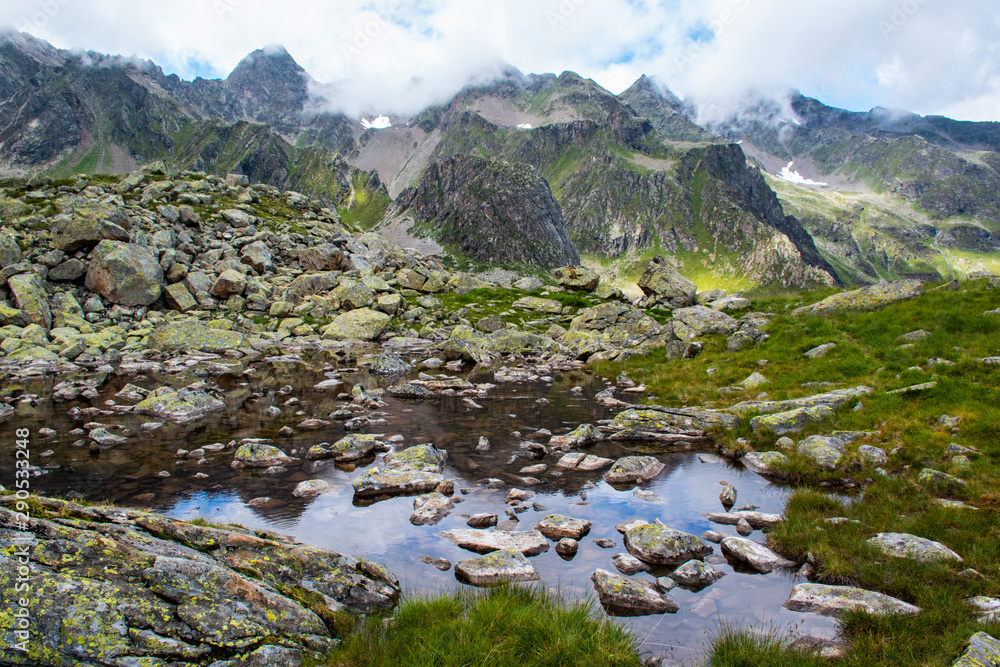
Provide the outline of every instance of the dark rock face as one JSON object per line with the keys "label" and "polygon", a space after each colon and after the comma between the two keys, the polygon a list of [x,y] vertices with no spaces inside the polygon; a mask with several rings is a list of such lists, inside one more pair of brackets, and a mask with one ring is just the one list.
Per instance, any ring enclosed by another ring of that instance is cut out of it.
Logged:
{"label": "dark rock face", "polygon": [[538,171],[529,165],[489,160],[471,156],[458,155],[430,167],[419,185],[400,193],[396,206],[399,213],[410,212],[419,225],[426,225],[439,240],[457,245],[459,250],[480,261],[501,262],[520,261],[549,268],[580,264],[580,257],[570,238],[561,210],[545,180]]}
{"label": "dark rock face", "polygon": [[[398,580],[381,566],[329,551],[292,543],[286,538],[236,529],[196,526],[151,513],[109,506],[85,507],[54,499],[36,498],[26,533],[36,541],[26,551],[33,584],[25,594],[31,603],[31,640],[24,664],[68,665],[85,664],[150,664],[180,661],[204,664],[212,658],[223,660],[251,651],[327,652],[334,645],[336,618],[345,613],[365,613],[392,608],[399,595]],[[0,586],[10,614],[16,607],[17,558],[0,561]],[[19,526],[11,495],[0,509],[0,535],[7,543],[26,534]],[[296,664],[266,661],[257,664]]]}

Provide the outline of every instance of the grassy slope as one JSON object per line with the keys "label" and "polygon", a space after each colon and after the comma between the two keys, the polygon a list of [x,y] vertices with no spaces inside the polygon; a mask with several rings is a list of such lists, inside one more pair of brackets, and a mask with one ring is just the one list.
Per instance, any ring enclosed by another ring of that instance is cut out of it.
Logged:
{"label": "grassy slope", "polygon": [[[1000,596],[1000,445],[995,435],[1000,428],[1000,366],[984,364],[981,358],[1000,355],[1000,316],[982,314],[1000,305],[1000,293],[980,281],[964,286],[960,292],[931,291],[916,300],[871,313],[852,313],[823,318],[791,316],[798,302],[812,303],[824,295],[816,293],[756,302],[753,308],[778,314],[766,330],[772,337],[758,349],[728,354],[724,338],[709,339],[702,357],[692,361],[665,360],[659,352],[617,364],[595,364],[594,371],[610,378],[623,371],[646,384],[662,405],[728,405],[752,396],[729,397],[717,392],[760,370],[772,383],[765,388],[771,400],[805,396],[824,390],[802,386],[808,382],[833,382],[835,387],[866,385],[877,391],[862,399],[860,412],[850,403],[839,411],[836,422],[811,427],[794,438],[841,429],[873,431],[879,435],[851,446],[836,472],[822,472],[792,451],[785,473],[804,483],[789,499],[785,521],[768,536],[773,546],[802,561],[810,553],[817,561],[819,582],[856,585],[897,596],[926,610],[914,618],[882,618],[853,613],[843,620],[842,631],[852,647],[841,665],[950,665],[975,631],[1000,632],[998,624],[980,626],[962,600],[972,595]],[[711,657],[712,665],[820,665],[818,659],[793,652],[782,638],[729,628],[720,633]],[[945,543],[964,557],[964,563],[927,565],[885,557],[865,543],[878,532],[907,532]],[[774,433],[752,434],[746,428],[719,436],[726,448],[776,449]],[[953,490],[926,488],[916,483],[917,473],[928,466],[963,478],[968,485]],[[816,482],[852,479],[865,489],[845,503],[819,491]],[[856,454],[857,444],[873,444],[891,452],[884,477]],[[951,442],[978,450],[967,469],[952,463],[945,450]],[[938,381],[934,390],[908,395],[890,395],[884,392],[932,380]],[[839,346],[824,358],[810,361],[801,353],[827,341]],[[906,348],[897,337],[919,329],[929,331],[931,336]],[[933,501],[941,497],[962,500],[980,509],[945,508]],[[938,423],[945,414],[962,418],[956,432]],[[843,516],[861,522],[833,525],[824,519]],[[954,366],[928,364],[933,357],[956,361]],[[978,571],[982,577],[960,575],[968,567]]]}

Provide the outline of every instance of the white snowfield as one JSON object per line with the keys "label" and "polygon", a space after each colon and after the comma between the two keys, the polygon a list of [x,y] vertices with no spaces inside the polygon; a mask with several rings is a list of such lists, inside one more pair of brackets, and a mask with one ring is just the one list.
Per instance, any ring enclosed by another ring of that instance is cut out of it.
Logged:
{"label": "white snowfield", "polygon": [[804,177],[797,171],[793,171],[794,161],[790,161],[787,166],[782,168],[778,177],[791,183],[799,185],[822,186],[827,186],[829,183],[815,181]]}
{"label": "white snowfield", "polygon": [[530,130],[534,128],[533,127],[532,124],[528,123],[518,124],[518,129],[526,130]]}
{"label": "white snowfield", "polygon": [[393,126],[388,116],[381,115],[371,121],[370,121],[363,117],[361,119],[361,125],[366,129],[387,129]]}

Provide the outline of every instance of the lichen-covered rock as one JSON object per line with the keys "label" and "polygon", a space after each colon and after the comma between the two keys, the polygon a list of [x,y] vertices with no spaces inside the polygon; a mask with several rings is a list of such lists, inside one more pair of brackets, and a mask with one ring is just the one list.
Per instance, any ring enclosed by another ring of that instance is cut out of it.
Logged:
{"label": "lichen-covered rock", "polygon": [[619,459],[603,477],[610,484],[616,484],[620,485],[640,483],[654,477],[662,471],[665,467],[663,463],[651,456],[630,456]]}
{"label": "lichen-covered rock", "polygon": [[727,574],[706,564],[699,560],[691,560],[686,562],[676,569],[669,577],[682,586],[692,588],[703,588],[717,581]]}
{"label": "lichen-covered rock", "polygon": [[298,257],[299,263],[305,271],[324,272],[341,270],[345,268],[346,259],[343,252],[335,244],[324,244],[300,250]]}
{"label": "lichen-covered rock", "polygon": [[126,242],[130,240],[129,234],[124,227],[129,224],[128,217],[123,210],[110,205],[89,200],[82,197],[68,197],[57,200],[56,205],[62,213],[54,217],[50,225],[51,241],[52,247],[71,254],[81,250],[86,251],[105,240]]}
{"label": "lichen-covered rock", "polygon": [[923,294],[924,290],[922,282],[918,280],[905,280],[875,285],[834,295],[812,305],[803,307],[793,311],[794,315],[812,314],[821,316],[836,312],[851,311],[868,311],[880,309],[892,303],[915,298]]}
{"label": "lichen-covered rock", "polygon": [[355,495],[360,498],[376,498],[380,496],[412,495],[429,493],[438,490],[446,481],[440,474],[409,469],[392,470],[375,467],[365,472],[352,483]]}
{"label": "lichen-covered rock", "polygon": [[187,389],[175,390],[169,387],[161,387],[151,393],[134,407],[135,413],[152,415],[162,419],[168,419],[181,424],[193,421],[213,413],[225,410],[225,403],[202,391],[192,391]]}
{"label": "lichen-covered rock", "polygon": [[778,514],[766,513],[754,511],[743,510],[739,511],[722,513],[709,513],[704,515],[706,519],[714,523],[725,525],[738,525],[741,520],[746,521],[753,529],[767,529],[785,520],[785,516]]}
{"label": "lichen-covered rock", "polygon": [[375,358],[369,368],[369,372],[374,375],[381,376],[394,376],[403,375],[409,372],[413,368],[409,364],[398,355],[390,352],[379,355]]}
{"label": "lichen-covered rock", "polygon": [[924,468],[918,475],[918,483],[924,486],[940,489],[949,492],[957,491],[965,487],[967,484],[964,480],[943,472],[927,468]]}
{"label": "lichen-covered rock", "polygon": [[506,582],[522,582],[537,581],[539,577],[536,571],[524,554],[514,549],[502,549],[477,558],[460,561],[455,564],[456,577],[475,586],[488,586]]}
{"label": "lichen-covered rock", "polygon": [[523,297],[512,303],[513,307],[525,310],[558,315],[562,313],[563,307],[561,303],[555,300],[529,296],[530,297]]}
{"label": "lichen-covered rock", "polygon": [[776,435],[801,431],[809,424],[831,419],[835,416],[833,409],[824,405],[814,407],[800,408],[789,411],[755,417],[750,422],[752,430],[759,431],[770,428]]}
{"label": "lichen-covered rock", "polygon": [[589,446],[602,441],[605,439],[603,434],[591,424],[582,424],[567,434],[550,437],[549,446],[555,449],[564,450]]}
{"label": "lichen-covered rock", "polygon": [[245,336],[236,332],[217,329],[209,327],[197,321],[186,321],[172,322],[161,326],[150,333],[148,343],[149,348],[167,352],[174,352],[186,350],[196,350],[219,354],[245,346],[248,342]]}
{"label": "lichen-covered rock", "polygon": [[387,329],[391,319],[387,314],[367,308],[361,308],[342,314],[334,319],[332,323],[325,328],[322,335],[323,339],[372,341],[377,338]]}
{"label": "lichen-covered rock", "polygon": [[846,612],[859,610],[872,614],[895,614],[914,615],[920,612],[919,608],[887,595],[852,587],[805,583],[795,586],[784,606],[792,611],[809,612],[827,616],[840,616]]}
{"label": "lichen-covered rock", "polygon": [[267,468],[275,466],[282,466],[294,460],[278,448],[269,444],[257,442],[249,442],[243,444],[237,449],[232,466],[237,469],[244,468]]}
{"label": "lichen-covered rock", "polygon": [[799,408],[826,406],[836,410],[854,399],[871,393],[873,389],[864,385],[852,388],[832,391],[821,394],[795,399],[780,401],[745,401],[728,408],[728,412],[740,416],[747,416],[753,413],[770,414],[789,411]]}
{"label": "lichen-covered rock", "polygon": [[995,667],[1000,666],[1000,641],[988,634],[980,631],[971,637],[968,648],[964,654],[951,667]]}
{"label": "lichen-covered rock", "polygon": [[368,434],[349,434],[332,445],[327,447],[317,445],[310,449],[307,458],[312,459],[322,459],[331,458],[340,463],[351,462],[374,457],[376,449],[385,445],[376,436]]}
{"label": "lichen-covered rock", "polygon": [[371,307],[375,302],[375,295],[373,291],[363,283],[350,279],[342,279],[332,294],[341,304],[342,309],[347,310],[352,310]]}
{"label": "lichen-covered rock", "polygon": [[880,533],[867,541],[868,544],[877,548],[887,555],[895,557],[912,559],[920,562],[949,561],[963,562],[962,557],[939,542],[934,541],[904,533]]}
{"label": "lichen-covered rock", "polygon": [[769,573],[778,568],[792,567],[796,564],[780,556],[765,546],[743,537],[736,537],[732,536],[725,538],[722,542],[722,550],[726,555],[746,564],[762,573]]}
{"label": "lichen-covered rock", "polygon": [[656,307],[669,309],[689,307],[695,304],[697,292],[697,287],[693,282],[683,276],[661,256],[658,255],[650,262],[637,284],[646,296],[646,304],[650,307]]}
{"label": "lichen-covered rock", "polygon": [[112,303],[130,307],[150,305],[160,298],[164,281],[163,271],[157,259],[146,249],[137,245],[115,241],[100,241],[94,251],[89,264],[85,283],[86,287]]}
{"label": "lichen-covered rock", "polygon": [[885,465],[888,461],[888,454],[884,449],[869,445],[861,445],[857,451],[862,460],[870,465],[877,466]]}
{"label": "lichen-covered rock", "polygon": [[468,529],[457,529],[435,533],[457,546],[479,553],[490,553],[498,550],[511,549],[528,556],[533,556],[545,552],[549,549],[549,545],[545,537],[539,531],[503,531]]}
{"label": "lichen-covered rock", "polygon": [[167,285],[164,290],[164,294],[167,305],[181,313],[185,313],[197,309],[198,303],[183,283],[178,282],[173,284]]}
{"label": "lichen-covered rock", "polygon": [[209,293],[219,299],[226,300],[233,296],[241,296],[246,288],[248,283],[248,279],[246,275],[234,269],[227,269],[221,273],[214,283]]}
{"label": "lichen-covered rock", "polygon": [[[155,514],[113,506],[84,507],[56,499],[34,498],[29,531],[36,535],[30,558],[31,587],[21,594],[29,600],[31,639],[17,664],[73,665],[117,664],[121,665],[206,664],[216,655],[250,652],[271,655],[264,649],[291,650],[335,644],[325,620],[346,613],[368,613],[391,608],[399,597],[399,581],[380,566],[330,551],[254,535],[250,532],[192,525]],[[17,561],[5,558],[0,563],[0,587],[6,601],[16,600]],[[0,532],[11,536],[18,529],[16,512],[0,506]],[[14,606],[0,612],[13,614]]]}
{"label": "lichen-covered rock", "polygon": [[680,408],[676,409],[648,406],[643,408],[630,408],[616,415],[610,426],[616,430],[629,430],[658,433],[672,433],[676,428],[706,430],[716,426],[732,429],[739,425],[739,418],[725,411],[695,408]]}
{"label": "lichen-covered rock", "polygon": [[571,331],[583,331],[596,332],[609,338],[611,342],[620,343],[634,337],[645,338],[658,335],[664,330],[663,326],[634,306],[617,302],[608,302],[580,311],[579,315],[570,324]]}
{"label": "lichen-covered rock", "polygon": [[52,319],[48,296],[39,275],[35,273],[22,273],[9,277],[7,284],[13,296],[18,309],[27,316],[28,320],[46,329],[51,329]]}
{"label": "lichen-covered rock", "polygon": [[387,454],[385,458],[385,464],[389,469],[400,470],[407,469],[435,473],[442,472],[447,455],[446,451],[438,449],[432,444],[420,444],[405,449]]}
{"label": "lichen-covered rock", "polygon": [[700,559],[712,552],[712,548],[696,536],[656,524],[646,524],[633,527],[626,532],[624,540],[626,548],[632,555],[647,563],[665,565],[677,565],[693,559]]}
{"label": "lichen-covered rock", "polygon": [[571,518],[563,515],[552,514],[545,517],[539,521],[535,528],[547,537],[554,540],[558,540],[564,538],[570,538],[578,540],[588,534],[593,524],[591,521]]}
{"label": "lichen-covered rock", "polygon": [[451,512],[454,505],[450,498],[440,493],[436,492],[419,496],[414,499],[413,510],[409,521],[415,525],[436,525]]}
{"label": "lichen-covered rock", "polygon": [[620,616],[634,616],[669,613],[676,613],[680,607],[670,599],[659,593],[651,583],[622,576],[599,568],[591,577],[602,607],[610,614]]}
{"label": "lichen-covered rock", "polygon": [[703,306],[688,307],[673,311],[673,326],[675,335],[685,342],[704,335],[721,335],[728,336],[734,333],[739,326],[738,321],[725,313]]}
{"label": "lichen-covered rock", "polygon": [[484,350],[501,354],[511,354],[532,351],[548,351],[558,347],[552,339],[541,335],[523,331],[510,329],[505,329],[487,335],[482,346]]}
{"label": "lichen-covered rock", "polygon": [[589,269],[578,266],[568,266],[555,269],[553,274],[558,284],[565,289],[573,291],[578,291],[593,292],[598,286],[600,282],[600,276],[595,272]]}
{"label": "lichen-covered rock", "polygon": [[828,470],[835,470],[844,453],[845,443],[838,438],[815,435],[804,439],[797,445],[797,452],[811,460],[817,465]]}
{"label": "lichen-covered rock", "polygon": [[263,241],[256,241],[245,246],[241,252],[241,262],[253,268],[255,272],[261,275],[274,270],[274,266],[272,254],[268,245]]}
{"label": "lichen-covered rock", "polygon": [[15,239],[7,231],[0,231],[0,268],[5,268],[22,261],[22,253],[20,248]]}

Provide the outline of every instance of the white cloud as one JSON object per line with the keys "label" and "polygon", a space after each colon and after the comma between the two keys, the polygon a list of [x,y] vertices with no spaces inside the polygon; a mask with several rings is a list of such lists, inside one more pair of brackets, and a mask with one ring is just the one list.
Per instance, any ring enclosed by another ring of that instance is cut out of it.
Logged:
{"label": "white cloud", "polygon": [[617,93],[642,73],[657,75],[677,92],[724,110],[745,97],[749,91],[774,95],[789,88],[823,92],[824,102],[854,108],[905,107],[921,113],[964,112],[1000,119],[996,81],[1000,66],[1000,6],[975,0],[936,3],[929,0],[839,0],[835,3],[806,3],[799,0],[513,0],[485,3],[451,0],[372,0],[366,2],[286,0],[279,6],[265,0],[174,0],[169,3],[125,3],[113,0],[0,0],[0,22],[24,29],[62,48],[77,48],[149,58],[186,78],[207,70],[225,76],[249,51],[279,42],[316,80],[336,84],[336,102],[352,114],[415,111],[430,103],[444,101],[474,75],[498,71],[500,63],[508,62],[529,73],[574,70]]}

